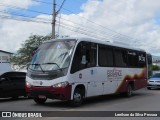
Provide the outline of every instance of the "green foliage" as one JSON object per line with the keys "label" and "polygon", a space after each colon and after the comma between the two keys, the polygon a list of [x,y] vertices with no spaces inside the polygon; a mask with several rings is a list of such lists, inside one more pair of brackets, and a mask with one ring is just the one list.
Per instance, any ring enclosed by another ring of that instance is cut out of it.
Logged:
{"label": "green foliage", "polygon": [[156,65],[152,65],[152,70],[155,71],[160,70],[160,67]]}
{"label": "green foliage", "polygon": [[51,35],[44,36],[36,35],[31,35],[22,45],[22,47],[18,50],[16,54],[15,53],[11,59],[11,62],[14,64],[21,66],[26,66],[26,64],[30,62],[32,58],[34,52],[39,46],[39,44],[40,46],[42,42],[43,44],[43,42],[51,39]]}

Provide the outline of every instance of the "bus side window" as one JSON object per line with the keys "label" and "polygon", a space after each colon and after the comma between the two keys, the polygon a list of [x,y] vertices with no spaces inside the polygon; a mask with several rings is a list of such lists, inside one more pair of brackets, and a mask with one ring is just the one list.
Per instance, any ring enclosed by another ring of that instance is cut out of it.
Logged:
{"label": "bus side window", "polygon": [[138,60],[137,52],[135,51],[131,51],[129,50],[127,54],[128,54],[128,66],[131,67],[138,67],[138,61],[137,58]]}
{"label": "bus side window", "polygon": [[93,43],[85,42],[80,42],[77,47],[75,52],[73,60],[71,69],[71,73],[74,73],[80,70],[87,68],[96,66],[97,52],[97,44]]}
{"label": "bus side window", "polygon": [[127,54],[125,50],[115,49],[115,58],[114,56],[115,60],[115,65],[118,67],[126,67],[127,65]]}
{"label": "bus side window", "polygon": [[81,60],[80,55],[81,57],[81,45],[80,42],[77,46],[74,56],[72,63],[71,72],[72,73],[76,72],[76,70],[77,72],[79,68],[79,64]]}
{"label": "bus side window", "polygon": [[113,54],[113,48],[103,45],[99,45],[99,57],[98,55],[99,62],[99,66],[104,67],[112,67],[114,65]]}
{"label": "bus side window", "polygon": [[138,54],[138,59],[139,67],[142,68],[146,66],[146,54],[141,52],[141,53]]}
{"label": "bus side window", "polygon": [[89,48],[87,52],[87,56],[88,60],[87,67],[95,67],[97,62],[97,44],[95,43],[90,43]]}
{"label": "bus side window", "polygon": [[74,73],[80,70],[85,68],[85,64],[83,63],[84,61],[85,58],[86,60],[86,45],[85,47],[86,42],[80,42],[77,46],[73,59],[72,63],[71,72],[72,73]]}

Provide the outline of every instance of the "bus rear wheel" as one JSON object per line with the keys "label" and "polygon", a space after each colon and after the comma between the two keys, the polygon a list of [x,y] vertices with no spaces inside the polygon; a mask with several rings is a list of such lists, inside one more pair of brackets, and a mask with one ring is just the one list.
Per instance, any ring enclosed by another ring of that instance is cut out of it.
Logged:
{"label": "bus rear wheel", "polygon": [[82,104],[84,95],[83,94],[81,89],[77,88],[76,88],[73,95],[73,100],[71,101],[71,105],[75,107],[77,107],[81,105]]}
{"label": "bus rear wheel", "polygon": [[34,97],[33,100],[38,104],[44,104],[46,102],[47,98],[43,98],[42,100],[42,98]]}
{"label": "bus rear wheel", "polygon": [[126,97],[128,97],[132,96],[133,90],[132,91],[132,86],[129,84],[127,88],[127,92],[125,93]]}

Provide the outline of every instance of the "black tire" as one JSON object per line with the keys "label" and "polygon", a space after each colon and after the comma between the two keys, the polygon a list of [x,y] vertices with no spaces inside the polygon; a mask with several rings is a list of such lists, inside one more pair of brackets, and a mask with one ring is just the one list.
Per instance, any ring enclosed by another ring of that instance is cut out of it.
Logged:
{"label": "black tire", "polygon": [[47,98],[43,99],[42,98],[34,97],[33,100],[38,104],[44,104],[46,102]]}
{"label": "black tire", "polygon": [[16,96],[12,97],[13,100],[17,100],[19,97],[20,96]]}
{"label": "black tire", "polygon": [[74,90],[73,99],[72,101],[71,99],[71,105],[75,107],[77,107],[81,105],[83,103],[84,95],[81,89],[77,88]]}
{"label": "black tire", "polygon": [[33,97],[29,96],[23,96],[27,99],[31,99]]}
{"label": "black tire", "polygon": [[129,84],[127,88],[127,92],[125,94],[126,97],[131,97],[132,95],[133,90],[131,85]]}
{"label": "black tire", "polygon": [[146,88],[149,90],[151,90],[151,88],[149,87]]}

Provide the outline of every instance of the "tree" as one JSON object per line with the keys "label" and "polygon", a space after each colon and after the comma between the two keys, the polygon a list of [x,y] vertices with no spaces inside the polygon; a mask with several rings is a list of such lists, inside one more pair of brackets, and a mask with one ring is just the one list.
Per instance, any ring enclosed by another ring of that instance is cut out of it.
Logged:
{"label": "tree", "polygon": [[160,67],[156,65],[152,65],[152,69],[153,71],[157,71],[160,70]]}
{"label": "tree", "polygon": [[22,45],[22,47],[18,50],[16,54],[15,53],[11,59],[11,62],[14,64],[18,65],[22,67],[25,67],[27,63],[29,63],[31,60],[34,52],[43,42],[51,39],[51,35],[42,36],[38,35],[31,35]]}

